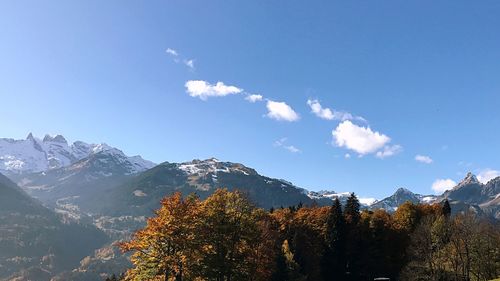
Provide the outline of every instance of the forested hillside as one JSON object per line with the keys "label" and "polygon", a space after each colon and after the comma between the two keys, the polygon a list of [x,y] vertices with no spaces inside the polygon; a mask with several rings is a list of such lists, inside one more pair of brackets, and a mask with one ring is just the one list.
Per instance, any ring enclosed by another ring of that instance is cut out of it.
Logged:
{"label": "forested hillside", "polygon": [[360,212],[358,199],[352,193],[344,207],[336,199],[330,207],[311,207],[297,206],[267,210],[257,208],[240,193],[220,189],[203,201],[194,195],[184,198],[178,193],[162,200],[161,208],[156,211],[156,216],[149,219],[145,228],[135,233],[131,240],[120,244],[123,251],[132,253],[133,267],[127,271],[124,278],[129,280],[372,280],[379,277],[392,278],[389,280],[488,280],[500,275],[500,231],[496,223],[481,220],[470,214],[451,216],[451,209],[447,200],[441,204],[423,205],[405,202],[392,215],[383,210]]}

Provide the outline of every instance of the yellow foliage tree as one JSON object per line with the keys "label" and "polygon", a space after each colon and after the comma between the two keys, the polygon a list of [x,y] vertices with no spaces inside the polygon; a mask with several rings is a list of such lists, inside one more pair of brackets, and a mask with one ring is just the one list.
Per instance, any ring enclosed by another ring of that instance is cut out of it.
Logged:
{"label": "yellow foliage tree", "polygon": [[196,197],[191,196],[184,200],[179,192],[170,197],[167,197],[161,201],[161,208],[156,211],[156,216],[148,220],[145,228],[135,233],[131,241],[124,242],[119,245],[123,251],[133,251],[131,258],[134,267],[127,272],[126,276],[126,280],[181,280],[185,278],[189,279],[194,276],[194,272],[190,270],[199,259],[197,235],[197,231],[200,222],[199,220],[200,202]]}

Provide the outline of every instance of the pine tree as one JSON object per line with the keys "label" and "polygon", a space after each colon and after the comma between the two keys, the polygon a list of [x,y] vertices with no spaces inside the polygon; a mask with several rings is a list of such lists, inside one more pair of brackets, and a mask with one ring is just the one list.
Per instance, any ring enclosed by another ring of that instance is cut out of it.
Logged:
{"label": "pine tree", "polygon": [[345,221],[342,212],[340,201],[336,198],[333,204],[330,208],[326,222],[325,242],[327,246],[324,252],[322,260],[322,275],[324,280],[344,280],[345,266]]}
{"label": "pine tree", "polygon": [[451,214],[451,207],[448,200],[446,199],[445,199],[442,206],[442,212],[445,217],[449,217]]}
{"label": "pine tree", "polygon": [[281,251],[277,254],[275,264],[275,269],[271,277],[271,281],[285,281],[289,280],[288,275],[289,275],[288,270],[287,261],[283,252],[284,251]]}
{"label": "pine tree", "polygon": [[361,273],[361,261],[360,259],[362,252],[360,223],[361,217],[359,209],[360,207],[359,201],[354,193],[351,193],[346,203],[344,211],[344,215],[346,222],[346,231],[347,235],[346,248],[346,274],[349,274],[349,278],[353,279],[359,278],[359,274]]}
{"label": "pine tree", "polygon": [[351,194],[347,200],[344,213],[345,213],[345,217],[347,224],[355,226],[359,223],[360,219],[360,205],[359,201],[354,193],[351,193]]}

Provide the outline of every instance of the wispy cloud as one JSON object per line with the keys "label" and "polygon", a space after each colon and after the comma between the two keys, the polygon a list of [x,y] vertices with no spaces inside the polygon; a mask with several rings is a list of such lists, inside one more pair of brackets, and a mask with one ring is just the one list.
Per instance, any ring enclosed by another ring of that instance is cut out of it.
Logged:
{"label": "wispy cloud", "polygon": [[376,153],[376,157],[382,159],[393,156],[401,152],[402,150],[402,146],[398,145],[392,145],[388,146],[384,146],[383,150],[379,151]]}
{"label": "wispy cloud", "polygon": [[210,97],[221,97],[234,94],[239,94],[244,90],[234,86],[226,85],[222,82],[218,82],[215,84],[211,84],[205,81],[201,80],[190,80],[185,83],[186,91],[189,95],[193,97],[197,97],[203,100],[205,100]]}
{"label": "wispy cloud", "polygon": [[285,121],[292,122],[297,121],[301,118],[300,117],[289,105],[284,102],[278,102],[270,100],[268,100],[266,106],[269,112],[265,115],[269,118],[280,121]]}
{"label": "wispy cloud", "polygon": [[167,48],[166,51],[166,53],[175,57],[177,57],[179,55],[177,51],[173,49],[169,48]]}
{"label": "wispy cloud", "polygon": [[320,100],[314,99],[308,99],[307,104],[310,108],[312,113],[316,115],[318,117],[322,119],[329,120],[338,120],[342,121],[349,120],[353,120],[366,121],[363,117],[355,116],[350,113],[345,111],[341,111],[333,110],[329,108],[323,107],[319,101]]}
{"label": "wispy cloud", "polygon": [[263,96],[259,94],[251,94],[246,97],[245,96],[245,100],[250,101],[248,102],[254,103],[258,101],[262,101],[263,100]]}
{"label": "wispy cloud", "polygon": [[172,57],[173,61],[178,64],[179,63],[181,63],[188,67],[191,71],[194,71],[195,70],[194,59],[182,58],[180,54],[177,50],[171,48],[167,48],[165,52]]}
{"label": "wispy cloud", "polygon": [[[245,100],[254,103],[260,101],[266,100],[266,107],[268,112],[265,116],[273,120],[291,122],[298,121],[300,118],[299,114],[292,109],[286,102],[279,102],[267,99],[265,99],[261,94],[250,94],[244,91],[243,89],[236,86],[227,85],[220,81],[214,84],[208,82],[203,80],[190,80],[185,83],[186,91],[191,97],[196,97],[206,101],[210,97],[221,97],[238,94],[246,94]],[[293,146],[288,150],[294,151]]]}
{"label": "wispy cloud", "polygon": [[443,193],[444,191],[449,190],[450,190],[457,185],[457,183],[451,179],[436,179],[433,183],[431,189],[437,194]]}
{"label": "wispy cloud", "polygon": [[287,145],[287,138],[285,137],[275,141],[274,144],[275,147],[280,147],[287,150],[292,153],[299,153],[302,151],[293,145]]}
{"label": "wispy cloud", "polygon": [[188,60],[184,60],[184,63],[189,69],[194,70],[195,70],[194,61],[194,59],[190,59]]}
{"label": "wispy cloud", "polygon": [[419,162],[427,164],[429,164],[433,163],[433,159],[431,157],[424,155],[416,155],[415,158],[416,161]]}
{"label": "wispy cloud", "polygon": [[332,132],[332,134],[335,145],[346,148],[355,152],[362,156],[368,154],[376,153],[377,158],[384,158],[395,155],[403,149],[400,145],[389,145],[391,138],[379,132],[373,130],[369,127],[364,127],[353,124],[351,121],[347,120],[339,124]]}

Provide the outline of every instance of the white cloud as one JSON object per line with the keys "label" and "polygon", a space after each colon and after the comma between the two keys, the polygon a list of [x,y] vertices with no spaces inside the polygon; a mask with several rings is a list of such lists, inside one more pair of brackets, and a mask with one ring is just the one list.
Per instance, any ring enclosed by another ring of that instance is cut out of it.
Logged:
{"label": "white cloud", "polygon": [[[331,132],[337,146],[346,148],[354,151],[361,155],[377,152],[389,143],[391,139],[387,136],[381,133],[372,131],[369,127],[363,127],[355,125],[351,121],[347,120],[339,124],[336,129]],[[391,153],[391,149],[390,149],[384,154]],[[395,150],[394,146],[392,150]]]}
{"label": "white cloud", "polygon": [[170,55],[173,59],[174,62],[178,64],[181,63],[182,63],[187,66],[190,70],[194,70],[195,68],[194,61],[196,60],[192,59],[183,58],[178,51],[175,50],[170,48],[167,48],[165,52]]}
{"label": "white cloud", "polygon": [[278,102],[270,100],[268,100],[266,106],[268,110],[267,117],[280,121],[288,121],[290,122],[297,121],[301,118],[300,117],[289,105],[284,102]]}
{"label": "white cloud", "polygon": [[301,152],[299,149],[292,145],[288,145],[290,146],[284,146],[284,148],[293,153],[296,153]]}
{"label": "white cloud", "polygon": [[353,116],[351,113],[343,111],[339,111],[333,110],[329,108],[323,108],[319,101],[315,99],[308,99],[307,101],[307,105],[311,108],[311,112],[315,114],[318,117],[327,120],[338,120],[342,121],[349,120],[357,120],[365,122],[367,121],[363,118],[358,116]]}
{"label": "white cloud", "polygon": [[184,60],[184,64],[189,68],[192,70],[196,69],[195,68],[194,63],[194,59],[190,59],[188,60]]}
{"label": "white cloud", "polygon": [[477,179],[484,184],[485,184],[492,179],[493,179],[500,176],[500,171],[491,169],[485,169],[481,171],[480,171],[477,176]]}
{"label": "white cloud", "polygon": [[280,139],[275,141],[274,144],[274,146],[280,147],[281,146],[288,140],[286,139],[288,138],[284,137]]}
{"label": "white cloud", "polygon": [[351,158],[351,155],[348,153],[347,152],[344,156],[344,158],[349,159]]}
{"label": "white cloud", "polygon": [[397,154],[402,151],[402,147],[399,145],[392,145],[390,146],[385,146],[383,150],[377,152],[376,155],[377,158],[384,159],[384,158],[393,156]]}
{"label": "white cloud", "polygon": [[258,94],[252,94],[245,97],[245,100],[250,101],[248,102],[254,103],[258,101],[262,101],[263,100],[263,96]]}
{"label": "white cloud", "polygon": [[435,193],[440,194],[438,193],[442,193],[447,190],[450,190],[458,184],[454,181],[450,179],[438,179],[433,182],[432,187]]}
{"label": "white cloud", "polygon": [[309,99],[308,98],[307,103],[311,109],[311,112],[315,114],[317,117],[328,120],[332,120],[334,119],[334,115],[331,109],[322,107],[318,100],[313,100]]}
{"label": "white cloud", "polygon": [[427,164],[431,164],[433,161],[434,160],[430,157],[425,155],[416,155],[415,158],[416,161]]}
{"label": "white cloud", "polygon": [[177,55],[178,57],[178,52],[176,50],[169,48],[167,48],[166,53],[167,53],[171,55],[176,57]]}
{"label": "white cloud", "polygon": [[280,139],[274,142],[274,146],[279,147],[281,147],[293,153],[298,153],[302,151],[296,147],[292,145],[288,145],[286,144],[287,140],[287,138],[285,137]]}
{"label": "white cloud", "polygon": [[193,97],[198,97],[203,100],[205,100],[209,97],[220,97],[229,95],[234,94],[240,94],[243,90],[235,86],[226,85],[222,82],[218,82],[214,85],[211,84],[205,81],[199,80],[190,80],[185,83],[186,90],[189,95]]}

